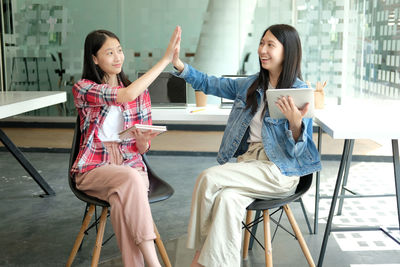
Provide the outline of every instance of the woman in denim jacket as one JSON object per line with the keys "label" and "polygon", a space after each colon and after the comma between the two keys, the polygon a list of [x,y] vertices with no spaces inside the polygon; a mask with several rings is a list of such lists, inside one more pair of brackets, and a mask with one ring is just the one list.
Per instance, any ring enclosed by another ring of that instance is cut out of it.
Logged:
{"label": "woman in denim jacket", "polygon": [[[178,71],[175,75],[183,78],[196,90],[200,90],[207,94],[235,100],[224,133],[217,160],[221,165],[212,167],[202,172],[197,179],[192,198],[192,205],[188,231],[188,247],[197,250],[191,266],[240,266],[241,224],[247,206],[255,199],[280,198],[293,194],[298,184],[300,176],[320,170],[321,166],[318,152],[312,139],[312,119],[304,118],[308,110],[308,104],[298,110],[291,97],[282,97],[275,103],[287,119],[272,119],[269,115],[265,93],[268,88],[302,88],[308,86],[301,80],[301,43],[297,32],[291,25],[272,25],[263,33],[258,50],[260,66],[260,72],[247,78],[237,79],[219,78],[207,75],[182,62],[176,53],[173,59],[174,66]],[[227,162],[233,157],[237,157],[237,163]]]}

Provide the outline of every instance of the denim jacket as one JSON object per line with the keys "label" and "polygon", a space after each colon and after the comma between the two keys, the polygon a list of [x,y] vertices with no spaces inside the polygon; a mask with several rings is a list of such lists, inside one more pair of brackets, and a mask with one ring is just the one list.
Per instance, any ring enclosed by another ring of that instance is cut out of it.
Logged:
{"label": "denim jacket", "polygon": [[[217,157],[217,161],[221,164],[223,164],[233,157],[237,157],[247,151],[250,123],[254,115],[251,113],[251,109],[246,109],[246,95],[248,89],[258,76],[257,74],[244,78],[235,79],[223,78],[218,78],[213,76],[209,76],[193,68],[192,66],[185,64],[184,70],[180,73],[173,74],[184,79],[196,90],[200,90],[207,94],[234,100],[234,104],[230,113],[224,134]],[[263,121],[261,136],[265,151],[268,157],[280,170],[284,175],[291,176],[301,176],[321,170],[320,156],[312,139],[312,119],[303,117],[301,134],[296,143],[293,137],[287,119],[271,119],[267,108]],[[303,88],[308,86],[302,81],[297,79],[292,87],[295,88]],[[258,104],[263,98],[263,90],[257,89]]]}

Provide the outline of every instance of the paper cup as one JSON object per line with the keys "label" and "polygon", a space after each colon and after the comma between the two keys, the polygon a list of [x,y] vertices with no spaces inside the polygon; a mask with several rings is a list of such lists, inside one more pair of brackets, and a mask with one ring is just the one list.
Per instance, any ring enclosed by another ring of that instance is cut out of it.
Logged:
{"label": "paper cup", "polygon": [[195,91],[196,102],[196,106],[199,107],[203,107],[207,105],[207,95],[205,94],[201,91]]}

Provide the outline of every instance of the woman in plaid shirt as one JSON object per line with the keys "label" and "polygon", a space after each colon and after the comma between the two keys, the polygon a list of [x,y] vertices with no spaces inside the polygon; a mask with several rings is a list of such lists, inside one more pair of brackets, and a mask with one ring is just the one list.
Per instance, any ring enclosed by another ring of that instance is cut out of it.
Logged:
{"label": "woman in plaid shirt", "polygon": [[125,140],[120,140],[118,133],[136,124],[151,124],[151,106],[149,94],[147,88],[172,60],[179,50],[181,31],[180,27],[176,27],[165,53],[161,60],[154,65],[148,72],[133,82],[129,81],[122,70],[124,55],[118,37],[114,34],[105,30],[92,31],[85,39],[84,64],[82,78],[72,88],[75,105],[79,114],[82,137],[80,141],[80,150],[72,169],[78,189],[88,194],[109,202],[111,207],[111,220],[122,255],[124,266],[144,266],[144,260],[148,266],[161,266],[158,260],[153,241],[156,237],[153,226],[153,221],[148,200],[148,189],[149,183],[145,165],[142,160],[141,154],[145,153],[150,148],[150,141],[158,133],[133,131],[133,137]]}

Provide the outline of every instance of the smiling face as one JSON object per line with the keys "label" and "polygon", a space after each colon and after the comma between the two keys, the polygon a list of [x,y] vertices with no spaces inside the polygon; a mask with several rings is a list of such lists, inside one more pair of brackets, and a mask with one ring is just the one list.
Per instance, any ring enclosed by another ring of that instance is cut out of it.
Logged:
{"label": "smiling face", "polygon": [[118,40],[114,38],[107,37],[106,41],[104,43],[101,48],[97,51],[96,55],[92,56],[94,63],[100,67],[107,75],[108,77],[112,77],[120,73],[122,69],[122,67],[124,60],[124,54],[121,46]]}
{"label": "smiling face", "polygon": [[263,37],[260,42],[258,50],[259,57],[262,67],[270,72],[280,73],[282,70],[282,65],[284,57],[284,47],[274,35],[268,30]]}

